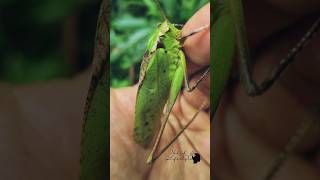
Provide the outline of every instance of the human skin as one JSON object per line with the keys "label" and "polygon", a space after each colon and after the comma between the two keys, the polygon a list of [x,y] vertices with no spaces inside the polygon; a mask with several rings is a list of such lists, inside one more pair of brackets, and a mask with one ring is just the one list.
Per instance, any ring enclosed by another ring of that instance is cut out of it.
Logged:
{"label": "human skin", "polygon": [[[319,145],[320,139],[319,119],[320,114],[311,110],[314,106],[320,106],[320,97],[318,93],[320,89],[320,55],[319,51],[320,43],[320,35],[314,37],[310,43],[299,55],[296,60],[285,72],[269,91],[260,96],[252,98],[246,95],[242,84],[238,80],[228,85],[228,90],[223,99],[216,115],[216,123],[213,128],[214,137],[213,155],[215,178],[226,180],[247,180],[262,179],[271,166],[273,161],[284,148],[289,139],[295,132],[301,121],[315,120],[312,127],[295,150],[295,154],[288,159],[273,180],[293,180],[304,179],[313,180],[320,179]],[[308,29],[319,14],[313,16],[308,14],[320,9],[319,1],[285,1],[268,0],[262,1],[246,0],[244,4],[247,31],[252,53],[255,53],[254,78],[260,82],[267,75],[298,41]],[[279,31],[291,26],[284,34],[276,35]]]}
{"label": "human skin", "polygon": [[[0,82],[0,178],[8,180],[44,180],[63,180],[78,179],[80,167],[80,148],[83,114],[85,102],[90,80],[90,72],[88,71],[74,78],[27,85],[15,86]],[[111,117],[110,121],[111,133],[111,176],[115,179],[126,178],[139,179],[151,169],[145,164],[146,157],[140,158],[147,155],[149,151],[143,149],[134,143],[132,137],[134,104],[137,86],[127,88],[111,90],[110,98],[111,108]],[[165,163],[172,165],[171,169],[180,170],[187,170],[201,172],[200,175],[208,180],[209,168],[206,164],[202,163],[204,158],[209,162],[209,117],[207,112],[202,112],[187,132],[192,141],[195,141],[202,159],[201,163],[193,165],[190,160],[186,163],[182,161],[171,161]],[[174,114],[179,118],[181,123],[186,122],[196,111],[196,107],[209,97],[208,87],[209,79],[205,79],[195,91],[190,96],[188,93],[177,100],[177,105],[174,110]],[[187,39],[185,43],[186,52],[193,53],[198,56],[191,56],[195,63],[188,62],[188,69],[190,74],[209,63],[209,31],[207,30]],[[203,10],[193,17],[196,21],[187,24],[183,31],[185,34],[196,28],[209,23],[209,9],[207,5]],[[156,178],[159,173],[164,175],[173,173],[168,166],[161,166],[161,157],[153,169],[153,173],[148,175]],[[183,136],[175,145],[177,151],[180,147],[189,154],[191,150],[187,143],[182,144]],[[183,164],[188,164],[195,168],[189,169],[180,169]],[[168,138],[169,125],[163,139]],[[170,120],[175,128],[177,125],[174,120]],[[178,173],[178,178],[182,178],[183,173]],[[135,166],[126,168],[130,164]],[[202,49],[195,48],[196,45]],[[191,107],[189,101],[193,103]]]}
{"label": "human skin", "polygon": [[[137,86],[119,89],[111,89],[110,96],[110,168],[111,179],[139,179],[145,178],[154,179],[209,179],[210,173],[209,163],[210,139],[210,123],[208,111],[209,104],[206,103],[205,111],[200,112],[200,113],[189,128],[185,132],[191,141],[187,141],[183,135],[152,165],[146,164],[146,160],[152,147],[152,143],[146,150],[134,142],[133,137],[135,97],[137,92]],[[160,149],[171,140],[174,136],[181,128],[179,123],[186,124],[197,111],[205,100],[209,103],[209,86],[210,78],[206,77],[192,93],[186,92],[181,93],[176,102],[174,109],[169,118],[172,126],[168,124],[162,137],[161,142]],[[199,33],[188,38],[184,44],[184,50],[188,58],[188,75],[193,74],[200,69],[208,65],[210,61],[210,31],[207,29]],[[183,35],[187,34],[197,28],[210,23],[210,6],[208,3],[194,15],[186,24],[183,29]],[[190,153],[192,150],[200,153],[202,162],[194,165],[192,160],[184,161],[178,160],[174,161],[165,159],[170,155],[172,151]],[[202,74],[199,72],[191,79],[191,84]],[[192,145],[197,148],[193,149]]]}
{"label": "human skin", "polygon": [[[12,86],[0,83],[0,179],[13,180],[22,179],[26,180],[59,179],[64,180],[77,179],[79,167],[82,114],[91,73],[86,73],[75,78],[67,80],[59,80],[52,82],[22,86]],[[318,104],[319,100],[319,62],[319,53],[320,39],[318,34],[303,51],[295,62],[269,92],[262,96],[253,99],[246,96],[238,81],[230,84],[217,113],[217,122],[211,130],[214,134],[213,138],[215,143],[211,152],[214,162],[212,169],[218,178],[224,180],[248,180],[261,178],[271,160],[276,156],[298,125],[299,117],[305,113],[304,106]],[[284,1],[273,0],[265,1],[248,0],[244,2],[250,44],[253,52],[273,34],[300,19],[306,22],[305,26],[299,23],[287,33],[279,37],[261,52],[254,68],[257,78],[264,78],[266,71],[275,66],[277,61],[286,54],[299,38],[312,23],[310,17],[303,17],[309,12],[319,8],[318,1],[295,1],[301,4],[297,6],[291,6],[290,0]],[[110,94],[111,102],[111,126],[119,129],[112,130],[115,138],[111,148],[117,146],[129,149],[116,149],[110,159],[119,163],[112,172],[113,178],[117,175],[132,179],[140,176],[148,170],[141,155],[147,155],[148,151],[141,150],[126,138],[130,138],[133,125],[133,111],[136,87],[131,87],[124,89],[113,89]],[[312,159],[306,160],[304,154],[291,158],[281,170],[277,179],[311,179],[319,179],[320,156],[317,152],[319,143],[319,135],[306,138],[298,148],[303,153],[310,151],[316,152]],[[178,101],[174,113],[184,123],[183,112],[193,113],[207,94],[205,85],[200,91],[195,91],[198,95],[185,93]],[[187,132],[191,138],[200,133],[195,142],[203,141],[203,149],[209,149],[207,134],[209,125],[208,115],[204,111]],[[152,173],[175,173],[183,162],[165,162],[174,166],[170,168],[155,164]],[[128,177],[124,175],[131,170],[124,168],[134,162],[139,163]],[[189,53],[203,48],[188,49],[186,44],[186,52],[192,61],[196,56]],[[200,151],[201,157],[209,157],[205,152]],[[182,179],[186,169],[181,169]],[[189,29],[196,28],[200,24],[196,24]],[[186,173],[186,177],[190,177],[191,173]],[[154,171],[158,166],[160,171]],[[133,153],[128,157],[127,152]],[[201,169],[206,171],[207,166]]]}
{"label": "human skin", "polygon": [[82,119],[85,102],[90,80],[90,72],[88,71],[74,78],[62,80],[56,80],[45,83],[26,85],[13,86],[5,83],[0,83],[0,167],[0,179],[11,180],[41,180],[45,179],[50,180],[63,180],[78,179],[79,170],[80,150]]}

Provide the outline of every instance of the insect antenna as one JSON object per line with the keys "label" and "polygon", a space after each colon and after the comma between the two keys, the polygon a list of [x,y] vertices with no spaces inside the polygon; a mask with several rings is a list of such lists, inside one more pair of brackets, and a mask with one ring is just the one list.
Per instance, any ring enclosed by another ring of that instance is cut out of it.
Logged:
{"label": "insect antenna", "polygon": [[165,14],[160,4],[159,0],[154,0],[154,2],[155,2],[157,6],[159,11],[160,11],[160,13],[164,20],[168,20],[168,19]]}

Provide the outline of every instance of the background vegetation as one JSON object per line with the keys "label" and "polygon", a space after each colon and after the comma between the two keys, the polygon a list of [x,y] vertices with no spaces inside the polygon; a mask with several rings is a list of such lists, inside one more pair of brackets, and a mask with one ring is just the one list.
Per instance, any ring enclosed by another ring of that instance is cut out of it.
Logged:
{"label": "background vegetation", "polygon": [[87,67],[91,63],[94,42],[94,38],[97,16],[100,4],[100,0],[43,0],[39,1],[33,0],[29,1],[11,0],[0,0],[0,80],[9,82],[14,84],[35,82],[58,78],[71,76]]}
{"label": "background vegetation", "polygon": [[[138,73],[141,59],[145,50],[148,39],[156,27],[157,24],[162,21],[162,19],[155,3],[151,0],[112,0],[110,41],[111,49],[110,64],[111,62],[111,83],[113,87],[117,87],[128,86],[138,81]],[[170,21],[177,24],[183,24],[199,9],[209,1],[207,0],[160,0],[165,13]]]}
{"label": "background vegetation", "polygon": [[[36,1],[2,0],[0,3],[0,81],[4,81],[17,84],[44,81],[58,78],[69,77],[85,69],[90,63],[92,59],[96,22],[100,4],[100,0],[46,0]],[[148,38],[162,19],[155,3],[151,0],[111,0],[111,52],[110,56],[111,70],[111,81],[113,87],[119,87],[131,85],[137,81],[140,62],[144,52]],[[201,7],[209,0],[161,0],[161,4],[167,16],[172,23],[183,24]]]}

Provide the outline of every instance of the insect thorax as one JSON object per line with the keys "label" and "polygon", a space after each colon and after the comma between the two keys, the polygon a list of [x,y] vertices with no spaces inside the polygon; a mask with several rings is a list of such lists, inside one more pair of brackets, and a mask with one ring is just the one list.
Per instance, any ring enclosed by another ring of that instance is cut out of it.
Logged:
{"label": "insect thorax", "polygon": [[181,30],[178,29],[172,24],[167,21],[164,21],[160,26],[164,27],[168,27],[167,28],[161,30],[167,30],[164,32],[160,34],[157,44],[158,49],[159,48],[163,48],[166,52],[171,54],[175,56],[176,58],[171,59],[172,61],[176,61],[172,63],[178,63],[178,54],[182,47],[181,43],[179,40],[181,34]]}

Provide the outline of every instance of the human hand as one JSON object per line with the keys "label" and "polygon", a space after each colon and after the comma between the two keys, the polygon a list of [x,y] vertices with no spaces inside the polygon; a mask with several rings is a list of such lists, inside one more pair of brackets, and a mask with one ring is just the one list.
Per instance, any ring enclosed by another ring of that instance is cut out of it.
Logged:
{"label": "human hand", "polygon": [[[144,149],[133,141],[133,137],[134,111],[137,86],[130,87],[119,89],[112,89],[110,93],[110,165],[111,179],[141,179],[145,178],[152,179],[209,179],[210,173],[210,169],[208,164],[210,157],[210,126],[209,115],[207,111],[200,112],[196,119],[185,132],[189,140],[182,135],[162,156],[151,165],[146,164],[146,160],[152,148]],[[181,93],[169,118],[172,126],[167,125],[160,144],[159,149],[162,149],[175,135],[180,130],[183,125],[187,123],[200,107],[204,101],[209,101],[209,78],[205,78],[192,93],[185,92]],[[188,38],[185,42],[184,49],[189,60],[187,63],[189,76],[210,63],[210,30],[206,30]],[[210,4],[207,4],[192,17],[183,28],[183,34],[187,34],[194,29],[210,23]],[[196,150],[201,156],[201,163],[192,164],[193,161],[165,160],[171,154],[172,150],[179,152],[184,152],[189,153]],[[197,74],[192,77],[191,84],[202,74]]]}
{"label": "human hand", "polygon": [[[320,91],[319,80],[320,74],[319,70],[320,64],[319,58],[320,35],[314,37],[299,55],[294,63],[285,71],[283,75],[270,90],[261,96],[252,98],[247,96],[240,82],[235,82],[228,87],[229,91],[223,99],[216,115],[216,123],[213,130],[215,139],[214,152],[215,172],[218,179],[229,180],[245,180],[262,179],[272,165],[273,160],[282,152],[289,139],[293,136],[301,121],[315,120],[313,126],[299,144],[294,153],[283,165],[273,180],[298,179],[320,179],[318,171],[320,165],[318,147],[320,143],[319,124],[319,112],[312,112],[311,107],[320,105],[320,97],[316,94]],[[310,13],[320,9],[319,1],[287,1],[276,1],[272,0],[260,1],[249,0],[244,2],[247,29],[251,50],[255,54],[254,77],[259,82],[265,78],[268,74],[300,39],[319,15],[319,13],[312,15]],[[285,33],[279,34],[279,31],[289,28]]]}

